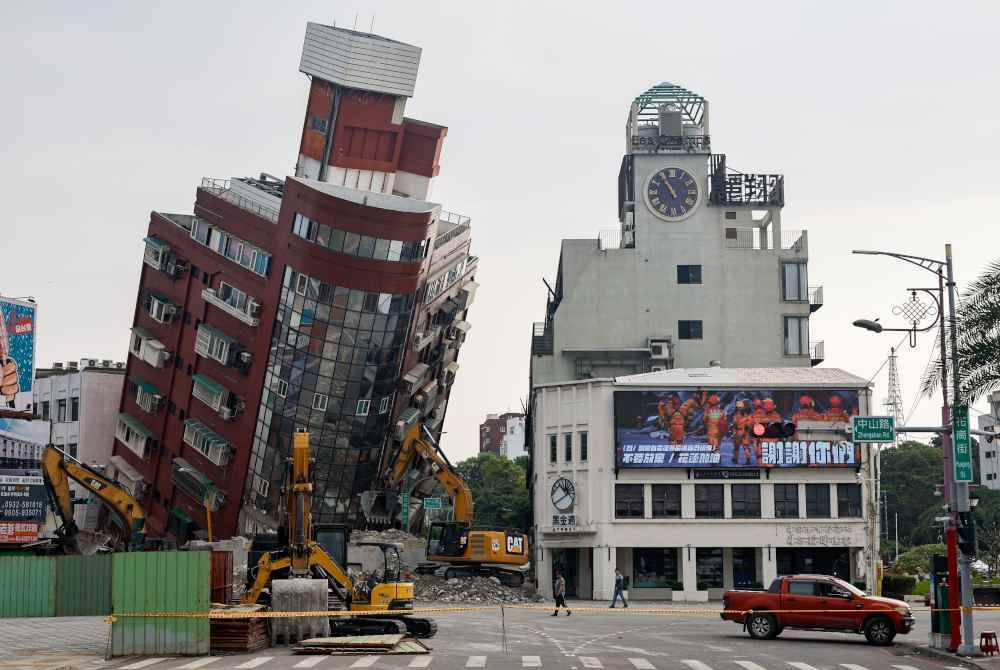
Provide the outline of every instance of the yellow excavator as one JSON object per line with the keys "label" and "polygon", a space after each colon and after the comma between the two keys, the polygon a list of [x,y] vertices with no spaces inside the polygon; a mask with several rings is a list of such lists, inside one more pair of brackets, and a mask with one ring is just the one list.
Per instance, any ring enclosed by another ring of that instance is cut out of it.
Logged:
{"label": "yellow excavator", "polygon": [[529,560],[528,536],[516,529],[473,529],[474,501],[468,485],[434,441],[428,430],[416,420],[416,413],[403,412],[395,428],[400,447],[385,479],[387,490],[364,492],[361,506],[369,518],[392,519],[398,506],[398,493],[411,469],[418,465],[429,467],[432,476],[442,487],[450,498],[453,506],[453,521],[432,523],[427,532],[426,561],[416,566],[417,573],[428,574],[442,570],[446,578],[477,575],[495,576],[508,585],[522,585]]}
{"label": "yellow excavator", "polygon": [[131,551],[142,549],[145,543],[145,513],[142,507],[121,485],[94,469],[78,461],[56,447],[49,446],[42,452],[41,467],[46,487],[55,506],[62,523],[57,532],[65,551],[72,553],[80,553],[78,537],[79,530],[74,519],[74,502],[70,482],[76,482],[90,494],[103,502],[114,514],[122,530],[121,548]]}
{"label": "yellow excavator", "polygon": [[316,541],[311,516],[313,489],[311,477],[310,434],[302,431],[294,433],[285,491],[287,510],[287,546],[261,554],[256,566],[253,583],[242,598],[243,604],[256,604],[266,587],[276,578],[312,578],[315,574],[326,579],[339,600],[353,613],[399,611],[398,616],[381,614],[375,616],[335,617],[330,621],[334,634],[382,634],[405,633],[424,638],[432,637],[438,630],[434,620],[406,615],[407,610],[413,610],[413,583],[400,581],[399,545],[385,542],[362,542],[358,546],[370,546],[381,550],[384,562],[382,571],[375,571],[365,579],[357,582],[331,557],[331,553],[346,562],[349,527],[325,525],[320,528],[327,547]]}

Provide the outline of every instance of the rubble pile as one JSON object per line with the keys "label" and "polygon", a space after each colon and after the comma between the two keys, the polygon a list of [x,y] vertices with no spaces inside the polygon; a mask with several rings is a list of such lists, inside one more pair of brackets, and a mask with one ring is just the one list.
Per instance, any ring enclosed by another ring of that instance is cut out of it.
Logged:
{"label": "rubble pile", "polygon": [[530,593],[525,587],[512,587],[502,584],[497,577],[466,577],[446,579],[432,575],[414,575],[414,596],[417,601],[448,603],[487,603],[491,604],[508,603],[527,603],[540,601],[541,597]]}

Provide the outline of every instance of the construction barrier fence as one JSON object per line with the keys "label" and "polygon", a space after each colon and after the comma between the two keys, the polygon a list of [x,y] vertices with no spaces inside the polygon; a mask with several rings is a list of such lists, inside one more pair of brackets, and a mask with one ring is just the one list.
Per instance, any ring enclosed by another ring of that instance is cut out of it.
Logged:
{"label": "construction barrier fence", "polygon": [[37,617],[107,615],[111,613],[111,555],[89,556],[27,557],[0,557],[0,617]]}

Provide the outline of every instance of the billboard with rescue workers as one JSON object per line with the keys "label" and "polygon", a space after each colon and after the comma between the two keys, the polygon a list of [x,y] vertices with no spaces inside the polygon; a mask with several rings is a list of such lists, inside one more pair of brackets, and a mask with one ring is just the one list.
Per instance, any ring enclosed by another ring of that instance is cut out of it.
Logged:
{"label": "billboard with rescue workers", "polygon": [[[859,467],[861,463],[859,445],[840,439],[815,439],[811,435],[844,431],[859,408],[858,390],[797,389],[770,390],[754,388],[741,390],[714,390],[670,389],[650,391],[614,391],[616,468],[680,468]],[[811,430],[780,437],[757,437],[754,429],[782,422],[795,424],[808,423]]]}

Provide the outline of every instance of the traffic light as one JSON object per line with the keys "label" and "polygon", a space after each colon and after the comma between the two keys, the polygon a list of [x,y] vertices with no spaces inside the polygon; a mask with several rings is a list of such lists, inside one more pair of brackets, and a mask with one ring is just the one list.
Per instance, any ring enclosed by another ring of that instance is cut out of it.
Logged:
{"label": "traffic light", "polygon": [[792,437],[796,433],[797,427],[795,423],[784,421],[769,422],[768,423],[758,422],[753,425],[753,434],[755,438],[765,439],[768,438],[777,438],[779,439]]}
{"label": "traffic light", "polygon": [[959,512],[957,516],[957,524],[958,546],[963,555],[970,556],[975,556],[977,553],[977,545],[975,521],[972,512]]}

